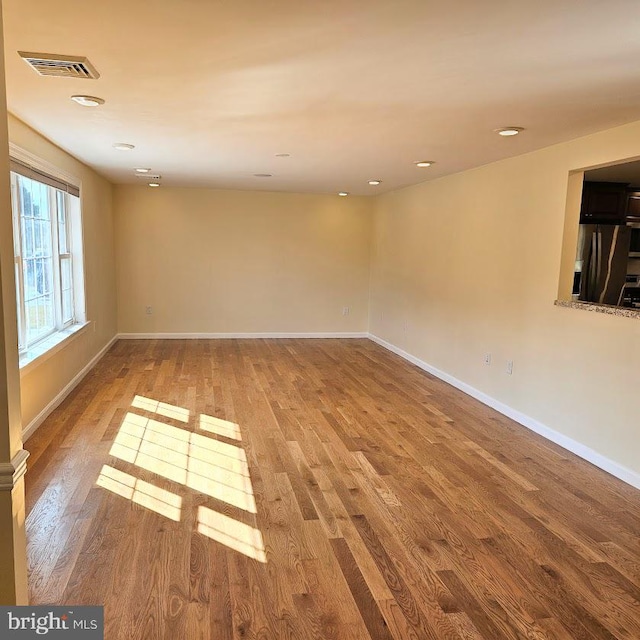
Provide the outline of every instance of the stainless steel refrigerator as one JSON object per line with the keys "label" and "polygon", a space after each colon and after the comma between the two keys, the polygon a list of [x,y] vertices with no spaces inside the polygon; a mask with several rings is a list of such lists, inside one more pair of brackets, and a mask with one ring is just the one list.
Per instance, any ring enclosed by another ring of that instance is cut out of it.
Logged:
{"label": "stainless steel refrigerator", "polygon": [[616,305],[621,304],[627,271],[631,232],[630,227],[615,225],[602,225],[588,224],[580,226],[579,246],[578,255],[582,263],[582,274],[581,278],[579,300],[603,304]]}

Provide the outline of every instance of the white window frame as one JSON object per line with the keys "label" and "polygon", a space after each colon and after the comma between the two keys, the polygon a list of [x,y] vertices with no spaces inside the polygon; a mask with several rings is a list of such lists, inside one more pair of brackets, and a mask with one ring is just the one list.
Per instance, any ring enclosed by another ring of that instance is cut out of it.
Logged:
{"label": "white window frame", "polygon": [[[16,280],[18,317],[19,352],[24,353],[53,334],[61,331],[75,323],[75,316],[73,300],[73,260],[71,252],[61,254],[59,250],[60,244],[59,232],[61,212],[65,216],[66,246],[68,251],[71,243],[71,221],[69,217],[69,194],[47,185],[48,204],[50,215],[51,260],[52,270],[53,320],[53,327],[45,333],[41,333],[32,340],[28,340],[25,284],[24,280],[23,231],[22,219],[24,211],[19,181],[22,176],[11,171],[11,183],[14,235],[14,259],[16,270]],[[61,263],[63,259],[69,259],[72,283],[71,317],[67,320],[63,319],[62,282],[62,270]],[[63,211],[60,210],[61,203]]]}
{"label": "white window frame", "polygon": [[[11,189],[14,230],[14,267],[15,271],[18,309],[18,326],[21,375],[26,373],[27,366],[58,350],[65,341],[88,325],[85,308],[85,287],[81,192],[81,180],[67,173],[10,142],[9,149],[14,170],[17,163],[42,176],[41,181],[38,175],[26,176],[53,187],[49,190],[51,217],[51,243],[54,250],[52,278],[53,284],[55,329],[26,344],[26,328],[24,274],[22,262],[22,227],[20,219],[20,197],[17,187],[17,179],[12,171],[11,180]],[[62,259],[70,261],[71,287],[71,318],[63,319]],[[65,211],[65,227],[67,238],[66,253],[60,253],[58,199],[61,192]],[[66,185],[66,189],[57,187],[57,182]]]}

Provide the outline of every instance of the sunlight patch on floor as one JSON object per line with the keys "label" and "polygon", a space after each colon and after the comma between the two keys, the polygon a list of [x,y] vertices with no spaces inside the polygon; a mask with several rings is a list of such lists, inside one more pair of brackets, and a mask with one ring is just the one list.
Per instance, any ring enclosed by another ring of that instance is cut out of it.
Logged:
{"label": "sunlight patch on floor", "polygon": [[199,427],[201,430],[216,434],[230,439],[234,439],[240,441],[242,440],[240,429],[238,424],[204,414],[200,414],[199,421]]}
{"label": "sunlight patch on floor", "polygon": [[133,502],[175,521],[180,521],[181,517],[182,497],[139,479],[105,464],[102,468],[96,484]]}
{"label": "sunlight patch on floor", "polygon": [[[129,411],[125,416],[109,452],[110,455],[190,489],[253,514],[257,512],[246,454],[242,446],[229,443]],[[98,486],[175,521],[181,521],[182,497],[108,465],[104,465],[96,482]],[[255,528],[206,506],[198,506],[196,530],[211,539],[260,562],[267,563],[261,531]],[[140,409],[187,423],[190,417],[189,410],[141,396],[136,395],[131,405],[133,409]],[[242,435],[238,424],[200,413],[198,426],[202,430],[231,440],[242,441]]]}
{"label": "sunlight patch on floor", "polygon": [[197,522],[197,531],[206,536],[262,563],[266,563],[266,555],[262,535],[259,530],[201,505],[198,509]]}
{"label": "sunlight patch on floor", "polygon": [[190,413],[187,409],[166,403],[157,401],[146,397],[136,395],[131,406],[137,408],[152,412],[187,423],[189,421]]}
{"label": "sunlight patch on floor", "polygon": [[245,451],[241,448],[128,412],[110,450],[111,455],[231,505],[253,513],[257,512]]}

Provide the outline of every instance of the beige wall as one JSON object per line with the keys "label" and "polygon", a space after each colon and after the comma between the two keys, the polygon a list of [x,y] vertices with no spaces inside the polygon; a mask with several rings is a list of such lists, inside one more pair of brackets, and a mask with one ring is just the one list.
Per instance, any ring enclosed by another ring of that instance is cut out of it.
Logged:
{"label": "beige wall", "polygon": [[[367,331],[370,233],[372,224],[370,199],[317,195],[233,191],[137,186],[116,186],[115,193],[118,303],[118,326],[121,333],[165,333],[362,332]],[[343,307],[351,308],[348,317],[342,314]],[[148,305],[154,310],[151,316],[144,312]]]}
{"label": "beige wall", "polygon": [[29,368],[28,373],[21,378],[22,409],[23,426],[27,427],[31,422],[116,334],[116,309],[113,220],[112,205],[112,187],[109,182],[31,129],[16,118],[9,116],[9,140],[21,148],[81,180],[81,188],[84,246],[85,282],[87,318],[93,324],[80,335],[76,336],[63,348],[37,366]]}
{"label": "beige wall", "polygon": [[[370,331],[421,360],[639,474],[638,372],[640,365],[640,321],[556,307],[569,171],[640,155],[640,122],[377,197],[372,264]],[[514,360],[513,376],[506,375],[506,360]],[[483,365],[483,355],[492,353],[492,366]]]}

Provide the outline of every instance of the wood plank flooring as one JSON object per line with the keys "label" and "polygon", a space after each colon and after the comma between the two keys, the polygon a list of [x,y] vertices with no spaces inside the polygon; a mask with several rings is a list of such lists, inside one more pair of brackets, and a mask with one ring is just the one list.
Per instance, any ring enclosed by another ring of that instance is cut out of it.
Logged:
{"label": "wood plank flooring", "polygon": [[32,454],[27,478],[27,524],[31,595],[33,604],[105,604],[106,640],[214,640],[259,639],[342,640],[531,639],[640,639],[640,493],[366,340],[119,341],[25,445]]}

